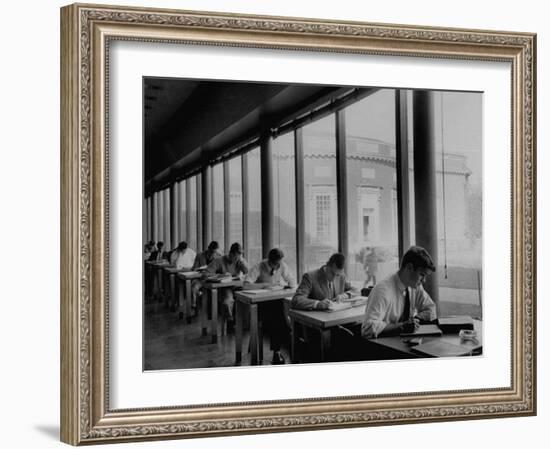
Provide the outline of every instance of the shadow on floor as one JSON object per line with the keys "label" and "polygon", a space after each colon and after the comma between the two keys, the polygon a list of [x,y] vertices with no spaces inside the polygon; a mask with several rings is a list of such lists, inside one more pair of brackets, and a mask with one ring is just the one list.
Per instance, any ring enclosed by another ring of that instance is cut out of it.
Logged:
{"label": "shadow on floor", "polygon": [[60,437],[60,431],[59,426],[53,425],[38,425],[34,427],[38,431],[51,439],[58,441],[59,441]]}

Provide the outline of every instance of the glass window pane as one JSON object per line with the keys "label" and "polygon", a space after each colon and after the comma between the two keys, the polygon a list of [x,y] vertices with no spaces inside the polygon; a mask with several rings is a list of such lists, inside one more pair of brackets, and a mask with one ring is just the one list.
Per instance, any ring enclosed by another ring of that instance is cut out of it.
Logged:
{"label": "glass window pane", "polygon": [[230,206],[230,242],[236,242],[243,243],[242,236],[242,174],[241,157],[237,157],[229,160]]}
{"label": "glass window pane", "polygon": [[182,181],[178,183],[179,193],[179,208],[180,218],[179,222],[180,230],[180,240],[188,241],[187,223],[186,216],[187,218],[186,209],[186,181]]}
{"label": "glass window pane", "polygon": [[440,306],[440,314],[445,315],[464,314],[481,317],[482,239],[482,93],[446,92],[434,93],[437,172],[438,251],[438,271]]}
{"label": "glass window pane", "polygon": [[213,202],[213,225],[212,229],[213,235],[213,240],[217,240],[220,246],[220,251],[224,252],[224,235],[225,237],[224,228],[224,184],[223,163],[219,163],[213,167],[212,177],[213,175],[213,188],[212,192]]}
{"label": "glass window pane", "polygon": [[305,270],[309,271],[318,268],[326,263],[331,254],[337,251],[338,243],[336,168],[335,118],[333,114],[303,127],[305,202]]}
{"label": "glass window pane", "polygon": [[169,188],[162,190],[163,204],[163,218],[162,216],[163,224],[163,231],[164,245],[167,251],[173,250],[171,239],[170,226],[170,197]]}
{"label": "glass window pane", "polygon": [[398,267],[398,240],[396,170],[395,121],[395,90],[385,89],[377,92],[350,106],[345,109],[347,161],[347,175],[349,255],[347,274],[353,284],[360,288],[371,285],[395,272]]}
{"label": "glass window pane", "polygon": [[273,140],[274,198],[274,242],[275,246],[281,249],[285,255],[284,260],[296,277],[297,273],[296,246],[296,201],[295,178],[295,162],[294,133],[287,133]]}
{"label": "glass window pane", "polygon": [[258,262],[262,259],[261,236],[261,190],[260,157],[260,149],[256,148],[247,153],[247,173],[244,179],[247,184],[248,198],[247,231],[245,249],[247,260],[250,264],[254,264]]}
{"label": "glass window pane", "polygon": [[195,250],[197,247],[197,230],[196,226],[197,220],[197,213],[196,180],[196,176],[189,178],[187,187],[189,188],[190,194],[190,202],[189,206],[190,212],[190,228],[188,233],[189,237],[189,241],[188,243],[191,248]]}

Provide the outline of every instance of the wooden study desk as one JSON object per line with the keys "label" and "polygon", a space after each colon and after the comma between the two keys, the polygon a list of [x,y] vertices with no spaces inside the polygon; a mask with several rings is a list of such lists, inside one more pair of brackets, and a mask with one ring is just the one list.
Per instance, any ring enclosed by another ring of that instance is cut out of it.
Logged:
{"label": "wooden study desk", "polygon": [[[212,343],[217,343],[218,329],[218,321],[217,317],[218,313],[218,289],[223,288],[229,288],[242,287],[244,281],[238,280],[234,280],[227,282],[213,282],[206,280],[203,283],[203,289],[208,293],[202,295],[202,304],[201,321],[202,335],[207,336],[207,323],[208,319],[207,304],[207,296],[210,298],[212,314],[211,328],[212,338]],[[225,333],[222,325],[222,335]]]}
{"label": "wooden study desk", "polygon": [[[413,350],[414,346],[409,346],[405,340],[408,339],[398,336],[392,336],[390,337],[381,337],[366,340],[367,344],[367,351],[372,351],[373,358],[380,359],[394,359],[423,358],[428,357],[427,355],[423,355]],[[478,344],[474,344],[468,341],[462,342],[457,333],[450,333],[439,336],[426,336],[422,337],[422,343],[426,343],[437,340],[454,345],[467,348],[471,346],[473,350],[477,350],[482,344],[482,321],[478,320],[474,320],[474,330],[476,331]]]}
{"label": "wooden study desk", "polygon": [[236,330],[235,341],[236,363],[240,363],[242,359],[242,345],[243,327],[245,312],[244,313],[245,306],[248,306],[250,317],[250,337],[251,365],[257,365],[262,358],[261,356],[262,342],[259,337],[258,304],[273,301],[283,300],[292,297],[297,289],[280,289],[276,290],[262,289],[257,289],[262,291],[253,292],[253,287],[248,290],[235,291],[234,295],[236,302]]}
{"label": "wooden study desk", "polygon": [[[189,324],[191,320],[192,290],[191,289],[192,281],[198,279],[202,277],[201,273],[194,271],[190,271],[186,272],[178,272],[176,275],[177,280],[184,284],[183,287],[180,285],[178,289],[179,302],[179,315],[181,319],[186,318],[186,322]],[[183,294],[185,289],[185,295]]]}
{"label": "wooden study desk", "polygon": [[331,330],[335,327],[347,324],[352,324],[361,323],[363,319],[365,310],[365,304],[360,305],[339,311],[307,311],[294,309],[290,310],[289,314],[291,321],[292,336],[291,341],[291,352],[292,362],[296,363],[296,350],[295,350],[297,335],[296,324],[298,323],[305,327],[313,328],[320,333],[320,361],[324,362],[327,347],[330,345]]}

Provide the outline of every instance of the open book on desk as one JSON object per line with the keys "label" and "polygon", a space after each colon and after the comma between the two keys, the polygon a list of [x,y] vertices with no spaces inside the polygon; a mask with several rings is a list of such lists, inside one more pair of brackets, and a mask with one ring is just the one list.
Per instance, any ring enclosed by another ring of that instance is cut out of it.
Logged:
{"label": "open book on desk", "polygon": [[353,307],[351,303],[340,302],[336,302],[332,301],[331,302],[328,309],[326,309],[326,312],[334,312],[352,308]]}
{"label": "open book on desk", "polygon": [[353,307],[364,305],[367,303],[368,297],[364,296],[355,296],[353,297],[344,299],[340,302],[351,304],[352,308]]}
{"label": "open book on desk", "polygon": [[240,280],[240,278],[239,277],[220,275],[213,275],[215,276],[210,276],[205,279],[206,282],[217,283],[229,283],[231,282]]}
{"label": "open book on desk", "polygon": [[330,312],[348,309],[358,307],[365,305],[367,301],[367,297],[361,296],[357,296],[352,298],[348,298],[339,302],[331,301],[328,311]]}

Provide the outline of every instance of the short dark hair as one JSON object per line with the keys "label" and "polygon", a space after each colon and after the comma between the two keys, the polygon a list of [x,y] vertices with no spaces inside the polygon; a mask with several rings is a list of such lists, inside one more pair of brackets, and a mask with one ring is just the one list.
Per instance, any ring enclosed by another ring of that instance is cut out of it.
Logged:
{"label": "short dark hair", "polygon": [[183,241],[179,243],[176,249],[179,251],[181,251],[187,249],[188,245],[187,242]]}
{"label": "short dark hair", "polygon": [[402,258],[400,268],[403,269],[407,264],[411,263],[414,269],[429,269],[434,272],[436,271],[435,265],[433,260],[427,250],[419,246],[411,246],[406,252]]}
{"label": "short dark hair", "polygon": [[211,241],[209,245],[208,244],[208,249],[212,251],[214,251],[218,249],[219,247],[219,243],[216,241]]}
{"label": "short dark hair", "polygon": [[161,241],[158,241],[157,244],[157,248],[159,248],[159,249],[163,247],[164,245],[165,244]]}
{"label": "short dark hair", "polygon": [[336,266],[337,269],[343,269],[345,265],[345,257],[343,254],[339,253],[335,253],[330,256],[330,257],[327,263],[327,265],[332,265]]}
{"label": "short dark hair", "polygon": [[273,263],[279,262],[283,259],[284,255],[283,251],[278,248],[274,248],[269,251],[268,256],[268,261],[269,261]]}
{"label": "short dark hair", "polygon": [[230,248],[230,254],[243,254],[243,250],[241,244],[237,242],[236,242],[232,244]]}

